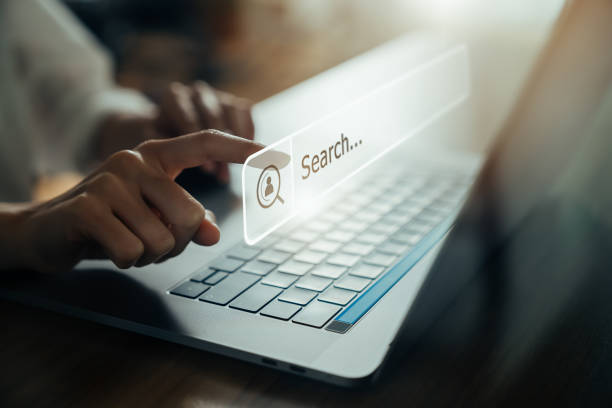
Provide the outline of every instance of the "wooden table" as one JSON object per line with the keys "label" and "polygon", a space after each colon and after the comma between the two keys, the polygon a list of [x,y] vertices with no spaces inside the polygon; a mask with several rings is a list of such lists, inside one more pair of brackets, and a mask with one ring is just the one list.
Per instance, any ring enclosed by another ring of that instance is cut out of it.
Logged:
{"label": "wooden table", "polygon": [[[612,310],[609,233],[584,214],[572,210],[570,217],[557,206],[543,209],[523,225],[522,232],[462,294],[417,344],[410,348],[399,345],[377,383],[355,389],[342,389],[212,354],[10,302],[0,301],[0,319],[3,329],[0,338],[0,406],[53,406],[96,407],[161,406],[176,407],[225,406],[459,406],[610,405],[612,398]],[[234,2],[235,9],[225,17],[234,29],[222,31],[217,55],[229,72],[217,81],[220,87],[259,100],[411,28],[410,23],[366,2],[342,1],[321,11],[301,9],[297,2],[291,2],[292,12],[276,1]],[[576,239],[568,239],[567,228],[575,220],[586,227]],[[369,25],[374,12],[380,24]],[[279,24],[276,31],[269,27],[271,20]],[[312,13],[304,20],[300,20],[300,13]],[[521,262],[507,262],[518,254]]]}

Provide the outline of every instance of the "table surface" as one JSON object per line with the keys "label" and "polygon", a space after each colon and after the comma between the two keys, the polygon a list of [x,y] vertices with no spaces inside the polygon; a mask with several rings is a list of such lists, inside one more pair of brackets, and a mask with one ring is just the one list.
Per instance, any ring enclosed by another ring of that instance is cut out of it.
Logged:
{"label": "table surface", "polygon": [[[343,389],[209,353],[15,303],[0,301],[0,317],[3,327],[0,337],[0,406],[176,406],[187,407],[214,406],[394,406],[455,406],[608,405],[612,400],[612,301],[609,295],[612,284],[609,234],[595,221],[570,205],[570,217],[566,207],[554,205],[540,210],[525,223],[513,241],[465,289],[415,346],[397,346],[377,383],[355,389]],[[387,23],[383,29],[363,24],[374,8],[354,8],[345,0],[315,20],[332,31],[323,30],[312,21],[307,25],[290,25],[293,17],[276,1],[239,3],[232,18],[243,28],[238,35],[232,31],[223,35],[218,52],[234,75],[220,81],[224,88],[259,100],[412,28],[389,13],[375,15]],[[279,18],[286,36],[279,36],[267,28],[267,22]],[[253,62],[246,66],[233,60],[242,58]],[[257,53],[253,48],[254,37],[258,42]],[[332,18],[338,15],[349,15],[347,19]],[[574,229],[577,224],[587,228]]]}

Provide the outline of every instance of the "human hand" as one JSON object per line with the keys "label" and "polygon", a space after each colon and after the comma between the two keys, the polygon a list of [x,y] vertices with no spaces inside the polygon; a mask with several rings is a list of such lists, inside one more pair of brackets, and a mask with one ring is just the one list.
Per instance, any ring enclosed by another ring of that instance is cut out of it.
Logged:
{"label": "human hand", "polygon": [[[170,135],[189,133],[204,129],[215,129],[228,132],[250,140],[254,139],[254,126],[251,114],[251,103],[247,100],[215,89],[202,81],[197,81],[191,85],[185,85],[177,82],[170,84],[163,93],[159,102],[158,130],[161,134]],[[225,183],[229,182],[229,171],[227,163],[211,160],[202,162],[202,170],[214,174],[220,182]]]}
{"label": "human hand", "polygon": [[190,241],[203,245],[212,245],[219,240],[220,231],[215,223],[214,214],[205,208],[186,191],[174,182],[175,177],[185,168],[200,166],[203,162],[212,161],[242,163],[251,154],[261,149],[261,145],[245,139],[212,130],[199,132],[171,139],[153,140],[142,143],[133,150],[123,150],[109,157],[100,167],[72,189],[48,202],[32,205],[21,211],[15,227],[15,252],[22,257],[17,264],[27,268],[49,272],[70,269],[84,258],[108,258],[121,268],[140,266],[162,261],[181,253]]}

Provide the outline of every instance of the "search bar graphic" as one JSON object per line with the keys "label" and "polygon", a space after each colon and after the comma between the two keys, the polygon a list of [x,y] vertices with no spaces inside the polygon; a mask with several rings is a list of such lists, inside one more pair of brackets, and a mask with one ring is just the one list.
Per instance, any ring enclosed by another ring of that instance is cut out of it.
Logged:
{"label": "search bar graphic", "polygon": [[403,74],[355,101],[248,157],[242,169],[244,236],[246,243],[253,245],[298,214],[310,207],[326,194],[378,159],[384,159],[384,155],[440,118],[467,99],[470,89],[468,56],[466,47],[462,45],[453,48]]}

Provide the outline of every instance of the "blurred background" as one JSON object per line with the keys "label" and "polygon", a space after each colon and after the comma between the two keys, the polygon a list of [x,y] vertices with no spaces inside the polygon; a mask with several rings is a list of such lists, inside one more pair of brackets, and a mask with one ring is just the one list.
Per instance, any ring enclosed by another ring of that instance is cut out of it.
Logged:
{"label": "blurred background", "polygon": [[495,0],[306,0],[177,0],[173,1],[117,0],[63,0],[114,56],[116,78],[119,84],[138,89],[154,98],[161,87],[171,81],[191,82],[195,79],[203,79],[216,87],[251,99],[257,102],[402,34],[420,30],[442,31],[469,44],[472,63],[476,127],[482,131],[466,143],[466,149],[481,151],[501,124],[519,90],[521,84],[546,38],[564,3],[560,0]]}

